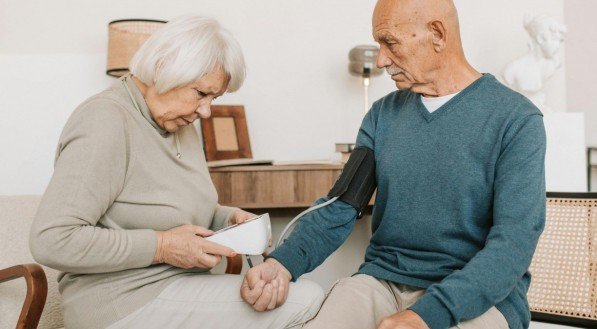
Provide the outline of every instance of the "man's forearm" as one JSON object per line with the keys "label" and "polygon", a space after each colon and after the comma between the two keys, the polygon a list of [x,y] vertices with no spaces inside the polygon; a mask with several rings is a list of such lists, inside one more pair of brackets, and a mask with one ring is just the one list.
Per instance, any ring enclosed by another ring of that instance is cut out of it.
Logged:
{"label": "man's forearm", "polygon": [[[277,260],[291,273],[294,281],[303,274],[311,271],[318,266],[345,241],[353,229],[356,216],[356,210],[351,206],[341,201],[337,201],[329,205],[307,214],[300,220],[296,228],[286,241],[268,256]],[[321,204],[329,199],[326,197],[317,201],[317,204]]]}

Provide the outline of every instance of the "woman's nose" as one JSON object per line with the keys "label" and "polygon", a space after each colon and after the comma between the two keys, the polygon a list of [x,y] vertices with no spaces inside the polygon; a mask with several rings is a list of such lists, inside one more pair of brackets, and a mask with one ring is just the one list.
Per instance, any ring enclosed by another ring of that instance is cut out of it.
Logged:
{"label": "woman's nose", "polygon": [[196,109],[198,110],[194,111],[202,118],[209,118],[211,115],[211,101],[203,103]]}

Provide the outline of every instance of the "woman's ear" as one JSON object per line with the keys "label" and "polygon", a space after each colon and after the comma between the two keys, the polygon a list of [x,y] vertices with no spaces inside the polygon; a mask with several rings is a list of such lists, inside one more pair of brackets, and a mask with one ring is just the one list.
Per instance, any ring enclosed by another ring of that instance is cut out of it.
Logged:
{"label": "woman's ear", "polygon": [[438,53],[442,51],[446,46],[447,41],[446,38],[446,34],[447,32],[443,22],[435,20],[437,21],[430,22],[428,26],[429,30],[432,35],[432,41],[434,49]]}

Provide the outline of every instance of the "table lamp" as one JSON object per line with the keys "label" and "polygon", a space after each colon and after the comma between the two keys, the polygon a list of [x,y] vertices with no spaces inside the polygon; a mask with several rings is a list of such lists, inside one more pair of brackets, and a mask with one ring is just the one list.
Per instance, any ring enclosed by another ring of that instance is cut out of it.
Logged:
{"label": "table lamp", "polygon": [[106,74],[115,77],[121,77],[129,72],[129,63],[132,57],[141,46],[149,37],[155,31],[165,24],[167,21],[147,19],[122,19],[113,21],[108,24],[109,35],[108,36],[108,58]]}

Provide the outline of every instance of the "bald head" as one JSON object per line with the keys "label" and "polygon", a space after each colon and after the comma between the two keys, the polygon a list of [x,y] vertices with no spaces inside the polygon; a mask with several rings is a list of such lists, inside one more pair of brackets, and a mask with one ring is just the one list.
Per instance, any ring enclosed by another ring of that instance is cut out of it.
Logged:
{"label": "bald head", "polygon": [[425,90],[427,86],[436,84],[437,80],[454,74],[449,70],[471,69],[465,58],[461,40],[458,16],[456,8],[452,0],[378,0],[373,15],[373,36],[380,45],[380,53],[377,64],[380,67],[385,67],[396,83],[399,89],[410,89],[428,95],[441,94],[443,91]]}
{"label": "bald head", "polygon": [[456,15],[456,9],[452,0],[379,0],[376,5],[375,12],[376,14],[380,8],[383,11],[378,14],[387,13],[392,13],[396,11],[404,13],[408,13],[412,23],[419,20],[421,21],[442,20],[447,17]]}
{"label": "bald head", "polygon": [[454,44],[460,47],[460,34],[458,16],[456,8],[452,0],[379,0],[376,5],[373,16],[373,26],[374,38],[376,31],[381,30],[418,30],[416,29],[428,30],[432,28],[434,23],[441,23],[446,31],[447,43],[448,47]]}

